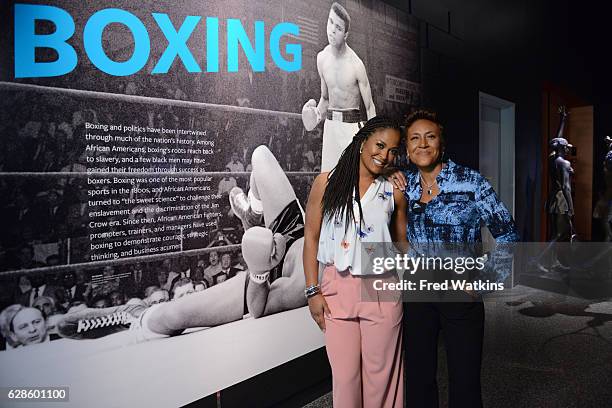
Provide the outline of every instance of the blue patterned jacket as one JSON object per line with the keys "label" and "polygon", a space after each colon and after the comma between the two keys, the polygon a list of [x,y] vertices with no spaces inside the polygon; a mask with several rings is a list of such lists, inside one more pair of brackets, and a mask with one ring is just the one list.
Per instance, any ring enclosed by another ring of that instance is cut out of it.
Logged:
{"label": "blue patterned jacket", "polygon": [[439,244],[454,243],[465,245],[469,252],[482,241],[480,229],[482,220],[496,240],[496,249],[490,256],[485,270],[480,274],[479,279],[488,279],[493,282],[502,282],[511,274],[512,260],[510,244],[520,240],[512,217],[487,180],[478,172],[448,160],[436,180],[441,193],[424,206],[419,204],[422,190],[418,170],[410,170],[405,172],[407,183],[405,197],[408,201],[407,218],[407,238],[412,248],[420,254],[431,254],[433,248],[440,248]]}

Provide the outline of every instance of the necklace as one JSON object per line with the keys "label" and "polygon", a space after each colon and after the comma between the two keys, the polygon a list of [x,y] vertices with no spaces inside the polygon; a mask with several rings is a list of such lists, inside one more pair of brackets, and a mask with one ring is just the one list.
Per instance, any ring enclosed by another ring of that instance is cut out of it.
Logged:
{"label": "necklace", "polygon": [[422,173],[419,172],[420,177],[423,183],[427,188],[427,194],[431,196],[433,192],[432,187],[436,182],[435,178],[434,181],[430,184],[428,185],[424,178],[423,179]]}

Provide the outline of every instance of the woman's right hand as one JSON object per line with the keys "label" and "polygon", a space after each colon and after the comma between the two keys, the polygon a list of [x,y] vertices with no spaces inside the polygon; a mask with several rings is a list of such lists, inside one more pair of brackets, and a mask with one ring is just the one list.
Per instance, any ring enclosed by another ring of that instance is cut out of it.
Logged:
{"label": "woman's right hand", "polygon": [[387,180],[391,182],[394,186],[396,188],[403,192],[405,191],[407,184],[406,178],[403,172],[399,171],[400,170],[395,170],[395,171],[391,173],[387,176]]}
{"label": "woman's right hand", "polygon": [[320,293],[314,296],[313,296],[308,299],[308,304],[311,315],[313,319],[317,324],[323,333],[325,330],[325,316],[331,317],[330,310],[323,295]]}

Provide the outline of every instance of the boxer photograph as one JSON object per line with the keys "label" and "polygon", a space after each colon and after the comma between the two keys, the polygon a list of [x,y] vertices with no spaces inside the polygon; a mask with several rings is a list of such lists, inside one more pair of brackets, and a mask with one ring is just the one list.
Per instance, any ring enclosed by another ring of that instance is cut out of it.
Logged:
{"label": "boxer photograph", "polygon": [[313,130],[322,120],[326,119],[324,124],[321,172],[331,171],[336,165],[342,152],[351,142],[352,138],[362,125],[360,106],[362,99],[365,106],[367,119],[376,116],[376,109],[373,102],[370,84],[364,64],[357,54],[347,43],[351,22],[351,18],[346,9],[338,3],[333,3],[330,10],[327,25],[327,38],[329,43],[317,56],[317,68],[321,83],[321,96],[318,103],[313,99],[308,100],[302,109],[302,120],[307,131]]}

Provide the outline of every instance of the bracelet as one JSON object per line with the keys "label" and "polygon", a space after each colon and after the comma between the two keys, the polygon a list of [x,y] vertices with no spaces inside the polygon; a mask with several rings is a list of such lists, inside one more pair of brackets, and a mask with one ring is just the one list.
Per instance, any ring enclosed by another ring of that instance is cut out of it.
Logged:
{"label": "bracelet", "polygon": [[308,299],[320,293],[321,293],[321,291],[319,285],[310,285],[304,290],[304,294],[307,299]]}

